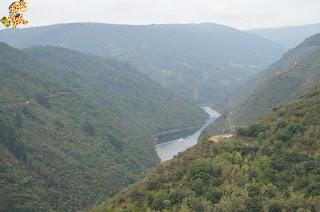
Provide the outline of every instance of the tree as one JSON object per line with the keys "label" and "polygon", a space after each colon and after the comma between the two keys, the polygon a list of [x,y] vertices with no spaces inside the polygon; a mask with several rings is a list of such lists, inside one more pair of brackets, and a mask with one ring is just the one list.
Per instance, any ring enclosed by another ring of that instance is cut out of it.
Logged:
{"label": "tree", "polygon": [[183,199],[184,199],[186,195],[184,191],[180,189],[176,190],[175,190],[171,192],[170,193],[170,200],[172,204],[177,204],[181,203]]}
{"label": "tree", "polygon": [[263,207],[262,206],[261,200],[258,198],[249,198],[246,203],[246,211],[251,212],[257,212],[262,211]]}
{"label": "tree", "polygon": [[260,186],[256,184],[250,184],[247,186],[248,196],[252,198],[259,197],[260,195]]}
{"label": "tree", "polygon": [[17,111],[15,118],[15,126],[20,129],[22,128],[22,118],[20,113],[18,112]]}
{"label": "tree", "polygon": [[210,188],[208,192],[206,193],[206,197],[212,204],[216,204],[219,203],[220,200],[223,194],[216,188]]}
{"label": "tree", "polygon": [[265,127],[263,125],[259,124],[253,124],[248,127],[240,128],[237,130],[237,134],[240,136],[253,137],[257,137],[261,132],[265,131]]}
{"label": "tree", "polygon": [[48,109],[50,109],[50,107],[47,97],[43,94],[40,93],[36,94],[35,98],[37,102],[45,108]]}
{"label": "tree", "polygon": [[188,170],[188,175],[190,179],[195,180],[199,178],[204,180],[208,180],[206,179],[210,178],[212,169],[211,165],[208,161],[204,160],[196,160],[194,161],[193,161]]}
{"label": "tree", "polygon": [[192,182],[192,190],[197,194],[195,195],[200,195],[202,194],[204,190],[204,185],[205,187],[203,180],[199,178],[198,178]]}
{"label": "tree", "polygon": [[169,202],[170,202],[170,198],[168,193],[162,191],[157,193],[153,196],[153,200],[152,203],[150,207],[154,210],[162,210],[167,207]]}
{"label": "tree", "polygon": [[272,212],[281,212],[282,208],[280,204],[281,203],[276,202],[272,202],[269,207],[269,210],[267,211]]}
{"label": "tree", "polygon": [[93,125],[87,121],[85,121],[83,127],[83,128],[87,135],[92,136],[96,135],[95,134],[95,129]]}

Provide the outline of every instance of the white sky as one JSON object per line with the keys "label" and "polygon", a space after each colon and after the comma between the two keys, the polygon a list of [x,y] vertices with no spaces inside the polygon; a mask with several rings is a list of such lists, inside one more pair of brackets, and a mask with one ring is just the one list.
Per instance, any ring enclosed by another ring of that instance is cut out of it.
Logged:
{"label": "white sky", "polygon": [[[31,21],[30,26],[46,25],[59,23],[78,22],[96,22],[126,24],[191,23],[212,22],[232,26],[240,29],[283,26],[290,25],[300,25],[314,23],[320,23],[320,0],[50,0],[28,0],[29,4],[29,10],[25,16]],[[5,16],[7,13],[7,8],[13,0],[0,0],[0,16]]]}

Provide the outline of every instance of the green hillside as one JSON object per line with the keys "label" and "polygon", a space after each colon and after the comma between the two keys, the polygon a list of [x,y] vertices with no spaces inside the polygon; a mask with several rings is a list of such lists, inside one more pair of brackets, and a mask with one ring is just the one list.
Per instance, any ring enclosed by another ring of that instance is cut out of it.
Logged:
{"label": "green hillside", "polygon": [[229,129],[229,119],[231,124],[236,126],[252,122],[267,114],[271,113],[273,109],[295,98],[314,85],[320,82],[320,33],[309,38],[292,50],[287,53],[277,62],[264,71],[255,76],[234,95],[229,102],[224,116],[223,116],[208,130],[215,131],[220,131],[224,129]]}
{"label": "green hillside", "polygon": [[86,208],[115,194],[122,188],[134,182],[148,168],[155,165],[159,160],[154,149],[155,134],[163,130],[201,125],[207,117],[203,111],[172,94],[166,91],[126,63],[94,56],[59,48],[43,47],[19,50],[0,42],[0,183],[0,211],[14,211],[59,210],[67,211]]}
{"label": "green hillside", "polygon": [[110,201],[94,209],[93,211],[215,211],[250,211],[254,212],[265,211],[275,212],[286,211],[320,211],[320,116],[320,85],[313,89],[287,106],[280,107],[276,112],[262,120],[247,127],[238,129],[237,135],[227,139],[221,139],[217,142],[210,141],[209,136],[203,136],[199,144],[195,147],[179,155],[172,160],[160,165],[154,169],[142,180],[137,184],[125,190]]}
{"label": "green hillside", "polygon": [[265,68],[280,57],[284,50],[280,45],[252,34],[240,31],[230,27],[210,23],[198,24],[149,25],[145,26],[119,25],[87,23],[76,23],[74,24],[62,24],[50,26],[29,28],[14,31],[10,30],[0,31],[0,40],[10,44],[15,47],[22,48],[41,45],[60,46],[102,56],[120,58],[129,62],[157,82],[184,98],[194,103],[211,105],[215,108],[221,110],[232,93],[253,75]]}

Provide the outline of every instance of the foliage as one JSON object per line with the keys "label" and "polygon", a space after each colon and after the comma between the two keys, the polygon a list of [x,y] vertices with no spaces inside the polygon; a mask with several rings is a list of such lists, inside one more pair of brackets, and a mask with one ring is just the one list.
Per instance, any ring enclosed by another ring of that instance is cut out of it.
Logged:
{"label": "foliage", "polygon": [[117,25],[89,23],[77,23],[73,24],[64,24],[13,31],[6,30],[0,32],[0,40],[19,48],[23,48],[42,45],[59,46],[102,56],[121,58],[133,64],[152,79],[189,101],[201,104],[212,104],[216,110],[221,110],[230,96],[250,77],[280,57],[284,50],[280,45],[257,36],[225,26],[210,23],[198,24],[185,24],[138,26]]}
{"label": "foliage", "polygon": [[257,137],[259,134],[260,133],[265,131],[264,127],[260,124],[253,124],[248,127],[244,127],[240,128],[237,130],[237,134],[240,136],[253,137]]}
{"label": "foliage", "polygon": [[134,182],[147,169],[156,164],[159,160],[154,149],[154,135],[164,130],[196,126],[204,122],[206,114],[198,108],[168,92],[125,63],[59,48],[46,47],[18,50],[0,42],[0,170],[0,211],[33,211],[37,210],[50,211],[69,211],[86,208],[115,194],[122,188]]}
{"label": "foliage", "polygon": [[[230,99],[225,110],[225,116],[220,118],[217,122],[212,125],[208,131],[220,132],[229,128],[230,121],[233,126],[241,126],[256,121],[260,118],[272,112],[272,111],[276,112],[280,109],[281,105],[286,103],[294,99],[312,87],[320,82],[320,74],[319,70],[320,58],[320,34],[312,36],[287,53],[279,60],[264,71],[256,75],[234,94],[233,98]],[[287,132],[281,132],[279,136],[281,136],[281,133],[285,134]],[[297,113],[301,113],[301,111],[297,111]]]}
{"label": "foliage", "polygon": [[[275,112],[266,118],[240,130],[240,134],[217,143],[211,142],[205,134],[199,144],[193,148],[179,155],[172,160],[160,165],[149,173],[142,181],[119,194],[111,200],[92,210],[95,211],[103,211],[107,208],[122,211],[128,211],[128,205],[134,206],[141,211],[148,211],[152,209],[167,211],[293,211],[319,211],[320,189],[319,179],[320,173],[320,86],[319,85],[295,101]],[[147,198],[152,199],[163,193],[173,196],[178,191],[189,191],[180,196],[179,201],[166,202],[166,198],[160,198],[158,202],[161,207],[153,208],[146,204],[142,204]],[[143,195],[138,201],[129,197],[133,189],[139,189]],[[152,189],[147,186],[150,181],[158,185]]]}

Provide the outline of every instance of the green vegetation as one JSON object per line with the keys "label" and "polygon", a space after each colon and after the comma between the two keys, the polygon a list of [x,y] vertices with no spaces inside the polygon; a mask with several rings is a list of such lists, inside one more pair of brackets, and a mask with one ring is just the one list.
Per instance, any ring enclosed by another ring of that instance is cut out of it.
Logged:
{"label": "green vegetation", "polygon": [[217,110],[222,110],[230,96],[245,82],[254,74],[262,70],[281,56],[284,50],[280,45],[252,34],[240,31],[226,26],[208,23],[200,24],[182,24],[137,26],[83,23],[63,24],[41,27],[36,27],[20,30],[4,30],[0,32],[0,40],[8,43],[13,46],[20,48],[42,45],[60,46],[102,56],[120,58],[129,62],[137,67],[155,81],[189,101],[202,104],[211,104]]}
{"label": "green vegetation", "polygon": [[282,59],[277,62],[266,70],[258,74],[239,90],[229,102],[224,115],[215,123],[211,127],[208,131],[218,132],[230,128],[229,123],[229,119],[232,125],[239,126],[255,121],[264,116],[270,113],[278,107],[294,99],[313,86],[320,82],[320,33],[307,39],[295,48],[284,55]]}
{"label": "green vegetation", "polygon": [[124,191],[109,201],[97,207],[93,211],[206,211],[268,211],[272,212],[289,211],[320,211],[320,205],[320,90],[320,86],[318,86],[288,105],[280,108],[271,115],[260,121],[246,127],[239,129],[237,135],[231,138],[226,138],[217,143],[210,141],[209,136],[205,134],[197,146],[179,155],[172,160],[160,165],[153,170],[140,182]]}
{"label": "green vegetation", "polygon": [[84,209],[113,195],[126,186],[133,183],[147,169],[155,165],[159,160],[154,149],[155,140],[154,135],[160,132],[174,128],[182,128],[201,125],[207,117],[202,110],[166,91],[126,63],[107,59],[59,48],[43,47],[20,50],[12,48],[0,42],[0,189],[0,211],[31,211],[44,210],[69,211],[77,209]]}

